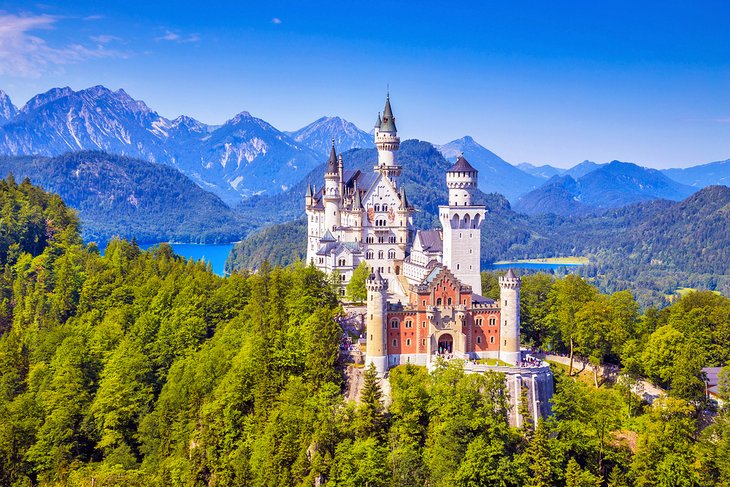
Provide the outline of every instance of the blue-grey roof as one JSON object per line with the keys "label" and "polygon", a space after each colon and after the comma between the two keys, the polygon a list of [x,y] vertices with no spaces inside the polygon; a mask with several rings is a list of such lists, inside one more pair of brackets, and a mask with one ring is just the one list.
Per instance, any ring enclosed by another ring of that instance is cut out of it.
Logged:
{"label": "blue-grey roof", "polygon": [[416,235],[422,248],[429,251],[438,253],[443,251],[443,243],[442,239],[441,232],[437,230],[419,230]]}

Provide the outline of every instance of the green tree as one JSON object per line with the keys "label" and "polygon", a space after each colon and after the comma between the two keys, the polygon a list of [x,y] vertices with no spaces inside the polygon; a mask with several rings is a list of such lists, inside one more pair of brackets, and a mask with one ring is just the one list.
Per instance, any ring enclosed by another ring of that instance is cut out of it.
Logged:
{"label": "green tree", "polygon": [[346,293],[349,300],[353,302],[364,302],[367,298],[366,281],[370,275],[370,271],[365,261],[361,261],[359,265],[354,270],[350,280],[346,287]]}
{"label": "green tree", "polygon": [[384,407],[382,403],[382,392],[376,369],[372,362],[364,371],[363,383],[361,394],[360,404],[357,410],[356,429],[360,438],[381,438],[384,431],[385,423]]}

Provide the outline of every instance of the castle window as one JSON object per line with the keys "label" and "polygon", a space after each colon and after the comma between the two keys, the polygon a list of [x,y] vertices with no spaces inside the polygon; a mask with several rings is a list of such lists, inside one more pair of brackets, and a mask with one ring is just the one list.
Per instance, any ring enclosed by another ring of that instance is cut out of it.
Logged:
{"label": "castle window", "polygon": [[442,304],[442,298],[437,298],[437,302],[436,304],[437,306],[441,306]]}
{"label": "castle window", "polygon": [[459,236],[459,238],[462,239],[462,234],[460,231]]}
{"label": "castle window", "polygon": [[382,207],[382,211],[384,212],[388,211],[388,207],[387,205],[383,205]]}
{"label": "castle window", "polygon": [[373,251],[369,250],[368,250],[366,254],[366,258],[369,259],[373,259]]}
{"label": "castle window", "polygon": [[405,323],[405,328],[412,328],[413,324],[411,320],[407,320]]}
{"label": "castle window", "polygon": [[340,289],[340,295],[343,296],[345,295],[345,289]]}
{"label": "castle window", "polygon": [[391,323],[391,328],[396,329],[399,327],[399,323],[398,320],[392,320]]}
{"label": "castle window", "polygon": [[504,326],[507,326],[507,320],[504,321]]}
{"label": "castle window", "polygon": [[477,344],[481,344],[481,336],[478,336],[476,340]]}
{"label": "castle window", "polygon": [[504,341],[504,346],[508,345],[507,344],[507,342],[505,339]]}
{"label": "castle window", "polygon": [[461,269],[460,268],[460,264],[457,264],[456,267],[457,270]]}
{"label": "castle window", "polygon": [[426,328],[427,324],[426,321],[422,321],[422,328]]}
{"label": "castle window", "polygon": [[452,299],[453,298],[449,297],[447,303],[450,307],[452,304]]}
{"label": "castle window", "polygon": [[378,243],[384,243],[384,237],[380,236],[378,238]]}
{"label": "castle window", "polygon": [[366,240],[368,244],[369,243],[373,243],[374,241],[374,240],[373,236],[368,236]]}
{"label": "castle window", "polygon": [[426,306],[427,301],[425,299],[422,301],[422,305],[425,306]]}
{"label": "castle window", "polygon": [[396,254],[394,249],[390,249],[388,252],[388,258],[391,259],[395,259],[396,255]]}
{"label": "castle window", "polygon": [[395,347],[397,346],[397,339],[393,339],[392,342],[392,346]]}
{"label": "castle window", "polygon": [[491,336],[490,339],[490,343],[493,344],[494,342],[494,336]]}
{"label": "castle window", "polygon": [[383,259],[384,257],[384,253],[381,249],[378,253],[378,257],[379,259]]}
{"label": "castle window", "polygon": [[489,325],[491,326],[495,326],[496,324],[496,319],[494,318],[490,318],[489,321]]}
{"label": "castle window", "polygon": [[504,306],[507,306],[507,300],[504,300]]}
{"label": "castle window", "polygon": [[411,345],[411,340],[410,338],[406,340],[406,345],[409,346]]}
{"label": "castle window", "polygon": [[378,204],[377,203],[374,207],[374,211],[379,212],[380,210],[380,205]]}
{"label": "castle window", "polygon": [[425,346],[426,344],[426,339],[422,339],[422,345]]}
{"label": "castle window", "polygon": [[476,325],[478,326],[482,326],[483,324],[483,319],[481,318],[477,318],[476,321]]}
{"label": "castle window", "polygon": [[389,243],[396,243],[396,237],[394,236],[390,236],[389,239]]}

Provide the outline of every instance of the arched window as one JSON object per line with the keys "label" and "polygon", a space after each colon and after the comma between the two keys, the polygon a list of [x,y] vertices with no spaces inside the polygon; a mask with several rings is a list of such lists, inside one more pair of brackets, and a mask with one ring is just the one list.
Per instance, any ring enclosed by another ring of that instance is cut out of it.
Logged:
{"label": "arched window", "polygon": [[399,323],[398,320],[395,319],[391,321],[391,328],[393,328],[395,329],[399,327]]}
{"label": "arched window", "polygon": [[396,255],[396,254],[394,249],[390,249],[388,252],[388,258],[391,259],[395,259]]}
{"label": "arched window", "polygon": [[450,307],[452,304],[452,299],[450,296],[447,301],[447,303]]}
{"label": "arched window", "polygon": [[369,259],[373,259],[373,252],[372,250],[368,250],[366,254],[366,258]]}
{"label": "arched window", "polygon": [[366,240],[367,240],[367,243],[374,243],[374,237],[372,236],[368,236]]}
{"label": "arched window", "polygon": [[382,211],[385,212],[389,211],[388,210],[388,206],[387,205],[383,205],[382,207]]}
{"label": "arched window", "polygon": [[411,344],[411,340],[409,337],[406,341],[406,346],[410,346]]}
{"label": "arched window", "polygon": [[478,343],[476,344],[481,344],[481,336],[477,336],[476,342]]}
{"label": "arched window", "polygon": [[436,301],[437,306],[441,306],[442,304],[442,298],[437,298],[437,303]]}
{"label": "arched window", "polygon": [[379,212],[380,210],[380,206],[381,205],[377,204],[375,205],[374,206],[374,211]]}
{"label": "arched window", "polygon": [[378,257],[379,259],[383,259],[384,257],[384,253],[381,249],[378,253]]}

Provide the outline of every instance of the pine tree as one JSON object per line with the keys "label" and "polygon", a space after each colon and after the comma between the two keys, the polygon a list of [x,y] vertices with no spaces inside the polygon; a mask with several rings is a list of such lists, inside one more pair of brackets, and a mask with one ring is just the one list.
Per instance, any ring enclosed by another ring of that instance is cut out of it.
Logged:
{"label": "pine tree", "polygon": [[357,432],[359,437],[363,438],[367,438],[371,437],[380,438],[383,432],[385,419],[383,410],[382,397],[382,391],[375,366],[371,363],[365,371],[363,386],[361,393],[361,402],[357,412]]}

